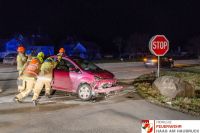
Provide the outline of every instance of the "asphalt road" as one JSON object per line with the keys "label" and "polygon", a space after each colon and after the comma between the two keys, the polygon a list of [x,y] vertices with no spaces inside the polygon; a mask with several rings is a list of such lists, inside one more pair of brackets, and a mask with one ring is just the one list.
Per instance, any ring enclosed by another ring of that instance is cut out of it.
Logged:
{"label": "asphalt road", "polygon": [[[111,97],[106,100],[100,98],[96,103],[90,102],[83,102],[78,99],[74,96],[68,96],[62,93],[58,93],[50,100],[48,100],[43,97],[40,100],[40,104],[36,107],[33,106],[31,102],[31,96],[25,99],[24,103],[20,104],[15,104],[12,100],[16,91],[16,79],[17,75],[16,70],[14,67],[0,65],[0,86],[3,91],[0,95],[0,133],[47,133],[117,133],[137,133],[141,132],[141,120],[146,119],[200,119],[199,117],[194,117],[190,115],[158,106],[147,102],[141,98],[135,93],[135,89],[130,86],[123,86],[127,89],[125,91],[117,95]],[[112,71],[118,79],[132,79],[142,74],[151,72],[155,70],[155,68],[145,68],[142,63],[109,63],[105,64],[97,64],[105,69]],[[182,63],[189,63],[187,61]],[[196,64],[195,62],[192,63]]]}

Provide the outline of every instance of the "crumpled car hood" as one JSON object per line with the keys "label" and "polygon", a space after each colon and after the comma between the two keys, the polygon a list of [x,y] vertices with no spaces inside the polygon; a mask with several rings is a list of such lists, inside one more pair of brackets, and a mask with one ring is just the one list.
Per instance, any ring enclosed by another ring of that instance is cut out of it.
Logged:
{"label": "crumpled car hood", "polygon": [[95,76],[99,77],[103,79],[113,79],[114,78],[114,74],[113,74],[110,72],[106,70],[101,70],[103,71],[90,71],[89,73]]}

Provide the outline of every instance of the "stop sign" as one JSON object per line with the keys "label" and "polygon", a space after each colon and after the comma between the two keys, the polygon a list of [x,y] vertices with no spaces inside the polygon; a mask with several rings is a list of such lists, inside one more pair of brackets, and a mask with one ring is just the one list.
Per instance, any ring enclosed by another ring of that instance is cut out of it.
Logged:
{"label": "stop sign", "polygon": [[169,42],[167,38],[163,35],[156,35],[152,37],[149,43],[149,48],[152,54],[156,55],[157,56],[163,56],[168,52],[169,48]]}

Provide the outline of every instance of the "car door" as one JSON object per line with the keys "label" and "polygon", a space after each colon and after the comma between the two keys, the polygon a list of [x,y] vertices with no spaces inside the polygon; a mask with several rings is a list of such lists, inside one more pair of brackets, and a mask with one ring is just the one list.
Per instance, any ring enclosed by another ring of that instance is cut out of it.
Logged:
{"label": "car door", "polygon": [[76,92],[77,89],[81,82],[81,80],[80,80],[82,76],[82,74],[79,68],[72,63],[71,61],[67,60],[66,61],[67,65],[69,69],[69,76],[72,84],[71,91],[72,92]]}
{"label": "car door", "polygon": [[69,73],[69,67],[67,65],[67,61],[63,59],[62,58],[60,62],[59,62],[54,70],[53,75],[53,81],[52,86],[56,89],[66,91],[70,91],[72,88],[72,84]]}

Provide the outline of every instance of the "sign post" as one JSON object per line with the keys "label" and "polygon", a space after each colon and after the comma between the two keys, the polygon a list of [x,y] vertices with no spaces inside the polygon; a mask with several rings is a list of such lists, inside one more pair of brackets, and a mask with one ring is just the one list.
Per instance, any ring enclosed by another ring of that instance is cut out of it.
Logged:
{"label": "sign post", "polygon": [[160,56],[158,56],[158,63],[157,70],[158,68],[157,73],[157,77],[159,77],[160,73]]}
{"label": "sign post", "polygon": [[159,77],[160,73],[160,56],[163,56],[168,52],[169,48],[169,42],[167,38],[163,35],[157,35],[153,36],[150,40],[149,45],[150,52],[154,55],[158,57],[158,64],[157,73],[157,77]]}

